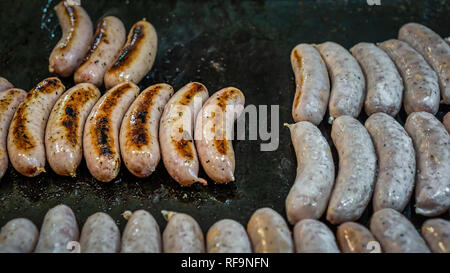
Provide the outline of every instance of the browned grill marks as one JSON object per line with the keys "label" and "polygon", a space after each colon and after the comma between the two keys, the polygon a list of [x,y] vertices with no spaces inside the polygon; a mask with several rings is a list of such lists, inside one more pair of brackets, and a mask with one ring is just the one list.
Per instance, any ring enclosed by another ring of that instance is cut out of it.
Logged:
{"label": "browned grill marks", "polygon": [[228,144],[228,143],[225,139],[219,140],[215,138],[214,141],[216,149],[220,154],[225,155],[227,154]]}
{"label": "browned grill marks", "polygon": [[188,105],[191,101],[194,96],[199,93],[204,91],[205,90],[203,86],[201,84],[197,83],[192,83],[191,86],[190,90],[184,93],[184,96],[181,98],[179,103],[182,105]]}
{"label": "browned grill marks", "polygon": [[9,92],[4,98],[0,100],[0,113],[2,113],[6,111],[9,107],[9,106],[13,99],[14,95],[19,91],[16,90],[12,90],[14,91],[7,91]]}
{"label": "browned grill marks", "polygon": [[68,37],[69,37],[67,43],[62,44],[60,48],[62,49],[67,47],[72,43],[74,36],[73,38],[73,33],[75,29],[76,29],[79,22],[79,16],[77,10],[66,1],[63,2],[64,7],[64,11],[66,15],[69,19],[70,25],[71,26],[69,31],[71,32]]}
{"label": "browned grill marks", "polygon": [[[294,102],[294,107],[295,109],[298,105],[300,101],[301,93],[301,89],[303,85],[304,78],[302,73],[300,81],[298,88],[299,92],[295,95]],[[303,67],[302,66],[302,57],[299,55],[297,50],[295,50],[294,53],[294,57],[296,60],[299,68]]]}
{"label": "browned grill marks", "polygon": [[87,54],[80,66],[86,63],[87,62],[98,47],[101,42],[103,41],[106,43],[108,43],[107,38],[108,38],[105,31],[105,24],[104,26],[105,19],[101,19],[103,20],[98,24],[98,27],[96,32],[94,36],[94,41]]}
{"label": "browned grill marks", "polygon": [[109,71],[114,71],[120,69],[121,67],[126,66],[134,60],[137,56],[139,50],[138,49],[143,42],[145,36],[143,32],[145,27],[142,23],[137,23],[132,30],[129,36],[125,47],[122,49],[118,58]]}
{"label": "browned grill marks", "polygon": [[191,141],[183,139],[179,140],[175,140],[173,139],[172,141],[174,144],[178,153],[184,158],[187,160],[192,160],[194,156],[193,157],[192,145]]}

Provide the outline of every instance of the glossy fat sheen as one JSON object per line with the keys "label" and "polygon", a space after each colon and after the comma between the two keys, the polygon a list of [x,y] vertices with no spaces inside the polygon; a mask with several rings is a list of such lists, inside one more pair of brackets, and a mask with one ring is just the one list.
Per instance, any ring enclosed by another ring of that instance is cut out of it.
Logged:
{"label": "glossy fat sheen", "polygon": [[193,217],[182,213],[168,212],[162,211],[168,221],[167,225],[163,233],[163,253],[205,253],[205,243],[203,233],[200,227]]}
{"label": "glossy fat sheen", "polygon": [[206,239],[207,249],[207,253],[252,253],[251,244],[249,238],[245,229],[241,224],[233,220],[225,219],[215,223],[208,231]]}
{"label": "glossy fat sheen", "polygon": [[339,155],[339,170],[334,189],[329,204],[327,215],[327,220],[334,224],[338,224],[348,221],[354,221],[360,218],[369,202],[374,188],[377,159],[372,141],[369,134],[363,125],[357,120],[349,116],[341,116],[333,122],[331,137]]}
{"label": "glossy fat sheen", "polygon": [[89,47],[92,41],[93,31],[93,24],[86,11],[80,5],[70,5],[69,1],[61,1],[55,8],[56,13],[63,33],[62,37],[53,50],[49,59],[49,71],[54,72],[63,77],[68,77],[74,72],[82,61],[89,49]]}
{"label": "glossy fat sheen", "polygon": [[330,229],[326,225],[321,222],[317,220],[311,219],[304,219],[296,224],[293,231],[294,235],[295,244],[297,253],[340,253],[339,249],[336,243],[334,235]]}
{"label": "glossy fat sheen", "polygon": [[138,95],[139,89],[134,83],[124,83],[116,86],[103,95],[98,101],[93,108],[87,119],[85,126],[83,140],[83,147],[85,160],[90,173],[98,180],[102,182],[108,182],[114,179],[119,173],[121,163],[119,141],[119,133],[122,119],[130,105]]}
{"label": "glossy fat sheen", "polygon": [[154,63],[157,51],[158,40],[156,30],[149,22],[142,20],[133,25],[128,36],[126,43],[113,63],[106,73],[104,80],[106,88],[110,88],[122,82],[130,81],[134,83],[139,83],[142,79],[151,69]]}
{"label": "glossy fat sheen", "polygon": [[450,112],[449,112],[444,116],[443,121],[443,123],[447,131],[450,133]]}
{"label": "glossy fat sheen", "polygon": [[436,72],[439,78],[439,82],[441,95],[445,104],[450,104],[450,46],[445,41],[445,40],[432,30],[423,25],[416,23],[409,23],[402,26],[399,31],[399,39],[408,43],[422,55],[433,68]]}
{"label": "glossy fat sheen", "polygon": [[112,218],[107,214],[99,212],[90,216],[86,221],[83,227],[80,238],[80,245],[82,253],[115,253],[120,251],[121,244],[120,243],[120,232],[117,226]]}
{"label": "glossy fat sheen", "polygon": [[423,237],[427,243],[433,253],[450,253],[450,222],[442,219],[430,219],[425,222],[422,227],[421,232]]}
{"label": "glossy fat sheen", "polygon": [[10,89],[0,93],[0,179],[3,177],[8,167],[9,162],[8,158],[7,145],[7,138],[8,132],[12,118],[17,109],[19,105],[25,98],[27,94],[26,92],[20,89]]}
{"label": "glossy fat sheen", "polygon": [[0,91],[3,91],[13,88],[13,84],[12,84],[6,79],[2,77],[0,77]]}
{"label": "glossy fat sheen", "polygon": [[235,180],[234,174],[235,166],[235,156],[231,140],[233,139],[233,123],[243,111],[245,102],[245,97],[241,91],[233,87],[228,87],[217,92],[206,101],[203,107],[197,116],[195,132],[195,142],[199,158],[203,168],[210,178],[219,184],[225,184]]}
{"label": "glossy fat sheen", "polygon": [[334,119],[343,115],[358,117],[363,105],[365,97],[365,79],[362,71],[358,63],[352,55],[343,47],[333,42],[326,42],[317,46],[318,49],[327,66],[331,82],[332,89],[329,104],[329,110],[331,118]]}
{"label": "glossy fat sheen", "polygon": [[374,214],[373,215],[370,222],[370,229],[372,233],[382,246],[383,252],[390,253],[429,253],[430,251],[424,241],[410,221],[403,215],[392,209],[388,208],[379,211]]}
{"label": "glossy fat sheen", "polygon": [[374,44],[370,43],[359,43],[349,50],[359,63],[365,76],[367,93],[365,100],[365,111],[369,117],[372,113],[383,112],[395,117],[400,110],[402,101],[403,89],[402,79],[394,63],[386,53]]}
{"label": "glossy fat sheen", "polygon": [[285,221],[282,216],[272,209],[268,208],[257,209],[250,219],[247,226],[247,231],[253,247],[253,251],[256,253],[294,253],[294,246],[291,233]]}
{"label": "glossy fat sheen", "polygon": [[291,133],[292,142],[297,156],[297,177],[286,199],[286,210],[288,221],[294,225],[300,220],[309,218],[316,219],[321,217],[327,206],[330,197],[334,182],[335,174],[335,170],[331,151],[327,141],[316,126],[309,122],[305,121],[289,126]]}
{"label": "glossy fat sheen", "polygon": [[0,253],[29,253],[33,252],[39,237],[39,232],[37,228],[30,220],[22,218],[18,218],[10,221],[4,226],[0,229]]}
{"label": "glossy fat sheen", "polygon": [[120,148],[123,161],[130,172],[134,175],[142,178],[150,176],[157,166],[160,160],[160,147],[158,138],[158,134],[160,119],[162,113],[165,105],[173,94],[173,89],[170,85],[164,84],[157,84],[151,86],[142,92],[129,108],[122,122],[120,133]]}
{"label": "glossy fat sheen", "polygon": [[160,253],[162,248],[161,245],[161,235],[159,227],[156,221],[151,214],[144,210],[138,210],[133,213],[131,217],[128,221],[122,236],[122,242],[121,253]]}
{"label": "glossy fat sheen", "polygon": [[91,46],[81,65],[79,66],[74,75],[74,79],[75,83],[81,83],[85,82],[90,83],[100,87],[103,83],[105,73],[111,66],[118,55],[126,39],[126,30],[121,20],[113,16],[109,16],[102,19],[99,23]]}
{"label": "glossy fat sheen", "polygon": [[411,139],[403,127],[392,117],[384,113],[375,113],[366,120],[365,126],[372,138],[378,158],[378,172],[373,199],[374,212],[384,208],[391,208],[401,212],[407,205],[411,197],[414,186],[416,165],[414,147]]}
{"label": "glossy fat sheen", "polygon": [[76,177],[76,170],[80,163],[82,158],[82,145],[83,131],[86,119],[95,103],[99,98],[101,94],[97,87],[88,83],[83,83],[75,86],[70,89],[61,96],[54,106],[49,118],[46,129],[45,142],[47,159],[53,171],[59,175]]}
{"label": "glossy fat sheen", "polygon": [[450,136],[441,122],[436,117],[429,113],[425,112],[417,112],[409,115],[405,125],[406,130],[411,137],[413,141],[416,153],[417,170],[416,179],[416,213],[427,216],[434,216],[439,215],[447,211],[450,207]]}
{"label": "glossy fat sheen", "polygon": [[420,111],[426,111],[436,115],[439,108],[439,102],[440,98],[439,89],[438,78],[436,74],[421,55],[406,43],[395,39],[391,39],[380,44],[379,47],[385,51],[394,62],[402,76],[405,89],[404,88],[403,100],[404,108],[407,114]]}
{"label": "glossy fat sheen", "polygon": [[343,253],[371,253],[376,243],[379,243],[368,229],[360,224],[353,222],[347,222],[340,225],[337,229],[337,237],[340,248]]}
{"label": "glossy fat sheen", "polygon": [[45,166],[46,158],[44,141],[46,124],[51,111],[58,98],[64,93],[65,87],[58,78],[47,78],[41,82],[33,89],[28,93],[26,97],[17,109],[15,114],[10,124],[7,143],[7,147],[10,160],[14,168],[20,173],[28,177],[34,177],[45,171]]}
{"label": "glossy fat sheen", "polygon": [[40,237],[35,252],[40,253],[67,253],[71,252],[68,248],[68,243],[74,241],[78,241],[79,237],[79,230],[75,216],[72,210],[65,205],[59,205],[49,210],[45,216],[40,232]]}
{"label": "glossy fat sheen", "polygon": [[330,94],[330,82],[328,76],[327,68],[325,63],[322,59],[319,52],[312,46],[307,44],[299,44],[291,51],[291,64],[295,75],[296,87],[296,93],[294,99],[292,111],[293,118],[295,122],[308,121],[316,125],[320,124],[325,114],[327,107]]}
{"label": "glossy fat sheen", "polygon": [[199,163],[197,154],[193,139],[193,131],[195,119],[203,104],[208,97],[208,92],[206,88],[203,84],[197,82],[193,82],[186,85],[174,94],[165,106],[163,114],[160,120],[159,138],[160,142],[161,154],[165,167],[171,177],[183,186],[189,186],[197,182],[207,186],[206,180],[198,177]]}

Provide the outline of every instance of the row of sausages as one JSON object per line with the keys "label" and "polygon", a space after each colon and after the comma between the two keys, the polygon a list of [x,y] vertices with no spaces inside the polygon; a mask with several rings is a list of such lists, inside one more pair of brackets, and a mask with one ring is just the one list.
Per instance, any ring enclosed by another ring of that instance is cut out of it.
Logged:
{"label": "row of sausages", "polygon": [[69,1],[63,1],[56,5],[55,10],[63,33],[62,37],[53,50],[49,58],[49,71],[66,78],[74,74],[74,83],[91,83],[99,87],[104,83],[106,88],[110,89],[120,83],[129,81],[138,84],[151,69],[154,63],[157,51],[157,34],[155,28],[144,19],[134,24],[129,33],[125,42],[126,34],[124,25],[121,20],[113,16],[107,16],[99,22],[94,36],[93,33],[93,24],[88,14],[81,6]]}
{"label": "row of sausages", "polygon": [[209,177],[216,183],[226,183],[234,181],[235,158],[231,142],[233,123],[244,109],[245,97],[241,91],[233,87],[224,88],[209,97],[208,91],[203,84],[196,82],[189,83],[176,92],[167,84],[154,84],[140,93],[139,87],[131,82],[120,83],[106,92],[103,96],[95,85],[88,83],[81,83],[65,91],[65,87],[59,79],[54,77],[45,79],[29,92],[14,88],[0,92],[0,177],[3,176],[8,166],[8,156],[14,168],[26,177],[34,177],[45,171],[46,159],[56,174],[74,177],[84,154],[87,166],[92,175],[99,181],[106,182],[113,180],[118,174],[122,159],[130,172],[141,178],[150,176],[160,161],[161,154],[165,166],[170,175],[184,187],[197,182],[207,186],[206,180],[198,177],[200,162]]}
{"label": "row of sausages", "polygon": [[401,109],[402,101],[405,110],[408,115],[414,112],[426,111],[435,115],[438,111],[441,97],[444,104],[450,104],[450,47],[445,40],[432,30],[422,25],[415,23],[407,23],[399,31],[398,39],[393,39],[377,44],[360,42],[348,51],[339,44],[332,42],[326,42],[318,45],[300,44],[293,49],[291,55],[291,62],[296,81],[296,92],[292,109],[292,114],[295,122],[308,121],[316,125],[320,124],[324,117],[328,105],[330,116],[329,123],[340,116],[345,115],[357,118],[364,107],[368,116],[381,111],[395,117]]}
{"label": "row of sausages", "polygon": [[420,235],[410,221],[400,213],[391,209],[383,209],[374,214],[370,222],[370,230],[358,223],[348,221],[337,227],[337,242],[332,231],[322,222],[312,219],[305,219],[296,224],[292,233],[283,218],[275,211],[269,208],[263,208],[254,212],[247,225],[247,230],[238,222],[228,219],[220,220],[210,227],[206,235],[206,242],[202,231],[195,219],[184,213],[161,211],[168,222],[161,236],[159,226],[151,214],[144,210],[123,213],[128,221],[122,235],[114,221],[109,215],[101,212],[91,215],[86,221],[80,234],[75,216],[71,209],[63,204],[50,209],[45,216],[40,233],[32,222],[23,218],[12,219],[0,230],[0,253],[6,252],[25,253],[33,252],[42,253],[60,253],[77,251],[89,253],[112,253],[116,252],[131,253],[143,252],[148,253],[204,253],[291,253],[295,251],[299,253],[378,253],[382,252],[395,253],[425,253],[429,252],[450,253],[450,222],[439,218],[427,220],[422,227]]}
{"label": "row of sausages", "polygon": [[339,157],[339,169],[335,178],[335,167],[329,144],[317,126],[307,121],[299,122],[293,125],[286,125],[290,128],[292,142],[296,152],[298,164],[296,180],[286,199],[286,211],[289,222],[293,225],[304,219],[318,219],[326,212],[326,219],[333,224],[339,224],[349,221],[356,221],[361,217],[373,196],[373,207],[375,212],[388,208],[401,212],[409,202],[415,187],[415,213],[427,216],[436,216],[447,212],[450,207],[450,135],[442,123],[433,115],[427,112],[415,112],[409,115],[404,128],[390,115],[380,112],[371,115],[363,125],[355,118],[345,115],[338,117],[332,125],[331,137]]}

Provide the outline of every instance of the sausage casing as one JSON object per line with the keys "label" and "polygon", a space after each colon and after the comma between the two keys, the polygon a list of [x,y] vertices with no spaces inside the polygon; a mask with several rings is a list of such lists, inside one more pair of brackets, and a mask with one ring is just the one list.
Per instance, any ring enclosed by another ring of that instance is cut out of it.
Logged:
{"label": "sausage casing", "polygon": [[439,215],[447,211],[450,207],[450,136],[441,122],[432,114],[425,112],[416,112],[408,116],[405,126],[406,130],[411,137],[413,141],[416,153],[417,170],[416,179],[416,190],[415,194],[416,200],[416,213],[427,216],[434,216]]}
{"label": "sausage casing", "polygon": [[13,88],[13,84],[12,84],[6,79],[2,77],[0,77],[0,91],[3,91]]}
{"label": "sausage casing", "polygon": [[297,156],[297,177],[286,199],[286,210],[288,221],[294,225],[300,220],[309,218],[316,219],[320,218],[326,209],[331,193],[333,187],[335,175],[335,170],[331,151],[328,143],[318,128],[310,122],[304,121],[289,126],[291,133],[292,142]]}
{"label": "sausage casing", "polygon": [[361,217],[372,196],[375,180],[375,175],[377,159],[371,137],[363,125],[357,120],[349,116],[341,116],[334,121],[332,128],[331,136],[334,144],[337,149],[339,157],[339,170],[329,204],[327,212],[327,220],[334,224],[357,220]]}
{"label": "sausage casing", "polygon": [[392,117],[384,113],[375,113],[366,120],[365,126],[372,138],[378,159],[378,172],[373,199],[374,212],[384,208],[391,208],[401,212],[407,205],[411,197],[414,188],[416,164],[414,147],[411,139],[402,126]]}
{"label": "sausage casing", "polygon": [[116,224],[112,218],[107,214],[99,212],[88,217],[82,229],[80,240],[81,253],[115,253],[120,251],[121,244],[120,243],[120,232]]}
{"label": "sausage casing", "polygon": [[195,132],[195,142],[199,159],[203,168],[209,177],[217,183],[222,184],[228,183],[235,180],[234,174],[235,166],[235,156],[231,140],[233,139],[233,123],[242,112],[244,108],[245,98],[241,91],[232,87],[228,87],[217,92],[206,101],[197,116]]}
{"label": "sausage casing", "polygon": [[151,86],[143,91],[132,104],[125,115],[120,130],[120,149],[123,161],[130,172],[136,176],[141,178],[150,176],[157,166],[160,160],[160,147],[158,138],[158,134],[160,119],[165,105],[173,94],[173,89],[170,85],[164,84],[157,84]]}
{"label": "sausage casing", "polygon": [[421,54],[433,68],[438,75],[441,94],[444,104],[450,104],[450,47],[445,40],[432,30],[425,26],[417,23],[409,23],[402,26],[399,31],[399,39],[405,41]]}
{"label": "sausage casing", "polygon": [[206,236],[207,252],[210,253],[252,253],[251,244],[249,238],[245,229],[241,224],[233,220],[228,219],[224,219],[215,223],[208,231]]}
{"label": "sausage casing", "polygon": [[151,214],[144,210],[138,210],[133,213],[131,217],[128,221],[122,236],[122,242],[121,253],[160,253],[162,249],[161,244],[161,235],[159,227],[156,221]]}
{"label": "sausage casing", "polygon": [[291,51],[291,64],[295,75],[296,87],[296,91],[293,104],[292,111],[293,118],[295,122],[308,121],[316,125],[320,124],[326,112],[327,107],[330,94],[330,83],[326,65],[319,53],[313,46],[306,44],[299,44]]}
{"label": "sausage casing", "polygon": [[203,233],[196,220],[187,214],[163,211],[161,211],[168,222],[163,234],[163,253],[205,253],[205,245]]}
{"label": "sausage casing", "polygon": [[55,103],[65,90],[64,84],[57,78],[47,78],[41,82],[33,89],[28,93],[26,97],[20,105],[15,113],[10,125],[8,134],[7,147],[10,160],[14,168],[22,174],[28,177],[34,177],[45,171],[45,166],[46,158],[44,141],[46,124],[51,111]]}
{"label": "sausage casing", "polygon": [[56,13],[63,33],[63,35],[51,53],[49,60],[49,71],[54,72],[63,77],[68,77],[73,73],[82,61],[88,51],[90,45],[92,40],[93,32],[93,24],[87,12],[79,5],[73,5],[68,1],[61,1],[55,8]]}
{"label": "sausage casing", "polygon": [[395,39],[391,39],[380,44],[379,47],[385,51],[395,63],[403,79],[405,89],[403,96],[403,102],[404,108],[407,114],[420,111],[426,111],[436,115],[438,110],[440,97],[438,79],[437,75],[421,55],[406,43]]}
{"label": "sausage casing", "polygon": [[253,247],[253,251],[256,253],[293,253],[294,249],[294,246],[291,233],[285,221],[282,216],[272,209],[268,208],[262,208],[254,212],[249,221],[247,227],[247,231]]}
{"label": "sausage casing", "polygon": [[114,179],[119,173],[121,163],[119,141],[119,136],[120,126],[124,115],[131,104],[138,95],[139,89],[135,84],[128,82],[118,85],[106,92],[96,103],[88,117],[85,126],[83,140],[84,155],[88,169],[93,176],[98,180],[102,182],[108,182]]}
{"label": "sausage casing", "polygon": [[449,112],[444,116],[443,121],[443,123],[447,131],[450,133],[450,112]]}
{"label": "sausage casing", "polygon": [[82,62],[74,74],[74,79],[75,83],[91,83],[97,86],[101,86],[103,83],[105,73],[113,63],[117,57],[126,39],[126,31],[124,25],[117,17],[111,16],[107,16],[100,21],[94,36],[94,40]]}
{"label": "sausage casing", "polygon": [[8,130],[10,126],[11,121],[19,105],[25,98],[27,94],[24,90],[14,88],[0,93],[0,179],[3,177],[8,167],[9,159],[8,161],[7,143],[6,145],[7,140]]}
{"label": "sausage casing", "polygon": [[319,221],[314,219],[304,219],[297,223],[294,228],[294,237],[296,248],[296,253],[340,253],[334,234],[332,232],[326,225]]}
{"label": "sausage casing", "polygon": [[65,205],[59,205],[49,210],[45,216],[40,232],[39,240],[35,250],[38,253],[69,253],[68,243],[79,240],[79,230],[75,216],[72,210]]}
{"label": "sausage casing", "polygon": [[427,243],[433,253],[450,253],[450,222],[445,220],[435,218],[437,219],[432,219],[428,220],[422,225],[421,232],[423,237]]}
{"label": "sausage casing", "polygon": [[106,88],[110,88],[122,82],[130,81],[136,84],[140,82],[145,75],[150,71],[154,63],[157,51],[157,34],[155,28],[149,22],[142,20],[133,25],[128,36],[127,41],[112,65],[108,70],[105,75],[104,81]]}
{"label": "sausage casing", "polygon": [[386,53],[374,44],[370,43],[359,43],[349,50],[359,63],[365,76],[367,93],[365,100],[365,111],[368,116],[377,112],[383,112],[395,117],[400,110],[402,102],[403,88],[403,84],[402,79],[395,65]]}
{"label": "sausage casing", "polygon": [[320,53],[327,66],[329,75],[331,80],[331,94],[329,104],[329,111],[332,120],[342,115],[349,115],[354,117],[358,117],[361,111],[365,97],[365,79],[362,71],[358,63],[352,55],[343,47],[333,42],[326,42],[317,46]]}
{"label": "sausage casing", "polygon": [[395,210],[388,208],[379,211],[374,214],[373,215],[370,222],[370,230],[375,237],[380,243],[384,252],[389,253],[429,253],[430,251],[426,244],[413,225],[405,216]]}
{"label": "sausage casing", "polygon": [[29,253],[33,252],[39,237],[39,232],[37,228],[30,220],[23,218],[17,218],[10,221],[4,226],[0,229],[0,253]]}
{"label": "sausage casing", "polygon": [[47,159],[53,171],[59,175],[76,177],[76,170],[80,163],[82,158],[82,145],[83,131],[86,119],[95,103],[100,98],[100,92],[96,86],[88,83],[82,83],[71,88],[60,97],[53,108],[46,126],[45,142]]}
{"label": "sausage casing", "polygon": [[360,224],[353,222],[347,222],[338,226],[337,231],[337,237],[340,249],[344,253],[370,253],[377,249],[374,249],[375,245],[379,243],[368,229]]}
{"label": "sausage casing", "polygon": [[186,85],[174,94],[165,107],[160,122],[159,136],[162,159],[167,170],[171,177],[183,186],[189,186],[197,182],[207,186],[206,180],[198,177],[199,163],[197,154],[193,139],[193,135],[194,121],[204,102],[208,97],[208,92],[204,84],[193,82]]}

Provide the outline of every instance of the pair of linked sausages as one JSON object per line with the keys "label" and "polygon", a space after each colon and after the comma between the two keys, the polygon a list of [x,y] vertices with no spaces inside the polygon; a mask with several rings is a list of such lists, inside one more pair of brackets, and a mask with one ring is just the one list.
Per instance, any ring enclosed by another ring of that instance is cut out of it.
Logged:
{"label": "pair of linked sausages", "polygon": [[[219,184],[234,181],[235,158],[231,140],[233,123],[243,110],[245,98],[241,91],[232,87],[222,89],[207,100],[208,92],[205,86],[197,82],[189,83],[173,95],[173,88],[166,84],[158,84],[151,86],[139,94],[139,88],[132,82],[121,83],[108,91],[101,97],[97,87],[89,83],[78,84],[65,92],[65,87],[58,78],[47,78],[27,94],[24,90],[13,89],[0,93],[1,131],[0,148],[2,164],[1,174],[3,175],[8,165],[8,154],[14,168],[25,176],[34,177],[45,171],[46,158],[55,173],[65,176],[75,176],[83,154],[91,174],[99,181],[108,182],[117,176],[123,159],[126,166],[136,177],[149,177],[160,161],[161,153],[165,165],[170,175],[183,186],[189,186],[196,182],[206,185],[206,180],[198,178],[199,160],[209,177]],[[195,123],[196,145],[192,142]]]}
{"label": "pair of linked sausages", "polygon": [[51,53],[49,60],[49,71],[66,78],[74,74],[74,83],[90,83],[99,87],[104,83],[106,88],[109,89],[123,82],[139,83],[152,67],[155,60],[157,49],[157,34],[154,27],[144,19],[133,25],[126,40],[126,30],[121,20],[113,16],[104,17],[98,24],[97,29],[94,36],[92,22],[88,14],[81,6],[72,4],[68,1],[63,1],[54,7],[62,29],[63,35]]}
{"label": "pair of linked sausages", "polygon": [[450,46],[437,34],[425,26],[415,23],[408,23],[399,30],[399,40],[393,39],[381,43],[377,46],[371,43],[359,43],[348,51],[341,46],[333,42],[327,42],[317,45],[301,44],[295,47],[291,54],[291,61],[296,80],[296,92],[294,100],[292,113],[295,121],[308,121],[317,125],[322,121],[329,103],[330,122],[342,115],[358,117],[362,109],[363,105],[368,116],[374,113],[383,112],[393,116],[397,115],[401,107],[402,101],[407,114],[423,111],[436,114],[438,110],[441,96],[444,104],[450,104]]}

